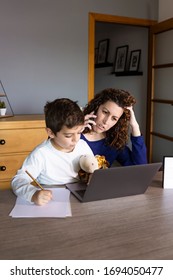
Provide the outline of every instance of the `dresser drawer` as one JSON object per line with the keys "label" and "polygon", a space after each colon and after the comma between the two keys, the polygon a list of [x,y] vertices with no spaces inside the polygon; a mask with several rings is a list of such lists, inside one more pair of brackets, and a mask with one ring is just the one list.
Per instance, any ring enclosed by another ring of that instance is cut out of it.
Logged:
{"label": "dresser drawer", "polygon": [[11,182],[9,181],[4,181],[0,180],[0,191],[4,189],[5,190],[6,189],[10,189],[11,187]]}
{"label": "dresser drawer", "polygon": [[45,128],[38,128],[36,129],[18,129],[12,130],[14,129],[0,131],[0,154],[10,153],[23,152],[25,151],[28,152],[30,151],[43,141],[47,139],[47,134]]}
{"label": "dresser drawer", "polygon": [[11,182],[12,177],[16,174],[17,170],[20,169],[24,160],[33,149],[42,142],[48,138],[45,128],[45,122],[44,115],[17,115],[12,117],[4,118],[0,119],[0,189],[10,188]]}
{"label": "dresser drawer", "polygon": [[[11,181],[12,177],[16,174],[17,170],[20,169],[24,160],[27,156],[28,154],[23,153],[20,154],[8,155],[0,156],[0,183],[2,179],[3,180],[7,180]],[[4,171],[1,169],[5,169]]]}

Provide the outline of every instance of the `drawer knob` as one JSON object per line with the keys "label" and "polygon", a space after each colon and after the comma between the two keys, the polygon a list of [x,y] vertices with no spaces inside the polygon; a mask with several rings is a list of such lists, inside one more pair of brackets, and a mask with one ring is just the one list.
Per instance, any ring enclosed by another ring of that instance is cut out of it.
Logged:
{"label": "drawer knob", "polygon": [[0,166],[0,171],[5,171],[6,170],[6,166]]}
{"label": "drawer knob", "polygon": [[4,145],[5,144],[5,140],[3,139],[1,139],[0,142],[1,145]]}

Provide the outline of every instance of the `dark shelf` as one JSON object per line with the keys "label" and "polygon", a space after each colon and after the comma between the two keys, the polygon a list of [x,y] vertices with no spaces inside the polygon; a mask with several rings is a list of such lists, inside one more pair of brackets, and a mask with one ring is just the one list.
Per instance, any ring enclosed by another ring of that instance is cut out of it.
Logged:
{"label": "dark shelf", "polygon": [[103,63],[95,64],[95,68],[100,68],[109,67],[113,66],[113,63],[106,62],[108,63]]}
{"label": "dark shelf", "polygon": [[125,71],[123,72],[114,72],[111,74],[115,74],[117,76],[138,76],[143,75],[143,72],[135,71]]}
{"label": "dark shelf", "polygon": [[173,63],[166,63],[168,64],[165,64],[155,65],[151,67],[156,69],[159,68],[164,68],[173,67]]}
{"label": "dark shelf", "polygon": [[151,99],[152,102],[155,102],[165,104],[169,104],[173,106],[173,100],[159,99]]}

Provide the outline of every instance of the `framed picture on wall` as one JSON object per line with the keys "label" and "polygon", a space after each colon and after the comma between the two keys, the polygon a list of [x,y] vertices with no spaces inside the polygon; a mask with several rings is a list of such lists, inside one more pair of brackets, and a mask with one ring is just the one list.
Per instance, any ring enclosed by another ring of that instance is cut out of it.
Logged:
{"label": "framed picture on wall", "polygon": [[141,50],[133,50],[135,51],[131,51],[130,56],[129,72],[130,71],[138,71],[139,67],[140,60],[141,54]]}
{"label": "framed picture on wall", "polygon": [[115,58],[114,67],[114,72],[124,72],[126,68],[126,64],[128,51],[128,45],[124,45],[124,46],[117,47],[116,50]]}
{"label": "framed picture on wall", "polygon": [[108,54],[109,44],[109,39],[105,39],[100,41],[99,42],[98,46],[98,50],[97,63],[99,64],[108,62],[107,61]]}
{"label": "framed picture on wall", "polygon": [[163,161],[163,180],[162,185],[163,183],[163,188],[173,189],[173,156],[164,156]]}

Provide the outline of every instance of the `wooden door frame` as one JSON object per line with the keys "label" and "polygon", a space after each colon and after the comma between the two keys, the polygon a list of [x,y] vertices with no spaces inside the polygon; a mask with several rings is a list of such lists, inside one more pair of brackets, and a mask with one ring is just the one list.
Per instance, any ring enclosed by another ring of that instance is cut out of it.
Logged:
{"label": "wooden door frame", "polygon": [[95,37],[95,26],[96,22],[114,23],[128,25],[143,27],[148,27],[148,28],[157,23],[157,21],[153,20],[134,18],[117,16],[113,15],[102,14],[94,13],[89,13],[89,29],[88,50],[88,101],[90,101],[94,96],[94,84],[95,76],[94,69],[94,65]]}
{"label": "wooden door frame", "polygon": [[148,85],[147,106],[147,123],[146,138],[146,142],[148,154],[148,158],[149,162],[152,162],[153,148],[153,135],[160,138],[171,141],[173,141],[173,137],[172,137],[158,133],[154,131],[153,130],[153,124],[154,108],[154,104],[158,102],[164,104],[169,104],[173,105],[173,101],[171,100],[159,99],[155,99],[154,90],[155,77],[154,73],[155,69],[162,68],[173,67],[173,63],[168,63],[160,65],[156,65],[155,62],[155,57],[156,39],[156,35],[173,29],[173,18],[171,18],[164,21],[157,23],[154,25],[150,27],[149,38],[149,56],[148,77]]}

